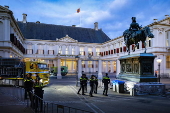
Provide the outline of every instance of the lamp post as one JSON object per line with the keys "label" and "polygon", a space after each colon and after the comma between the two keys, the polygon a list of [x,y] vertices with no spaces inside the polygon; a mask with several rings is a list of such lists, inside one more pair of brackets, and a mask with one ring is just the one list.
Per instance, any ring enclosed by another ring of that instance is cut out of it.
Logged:
{"label": "lamp post", "polygon": [[158,79],[160,83],[160,64],[162,61],[163,60],[159,58],[156,60],[158,64],[159,73],[158,74]]}
{"label": "lamp post", "polygon": [[78,54],[76,57],[75,55],[75,58],[77,62],[77,65],[76,68],[77,66],[77,70],[76,75],[77,73],[76,80],[76,87],[78,87],[78,59],[80,58]]}

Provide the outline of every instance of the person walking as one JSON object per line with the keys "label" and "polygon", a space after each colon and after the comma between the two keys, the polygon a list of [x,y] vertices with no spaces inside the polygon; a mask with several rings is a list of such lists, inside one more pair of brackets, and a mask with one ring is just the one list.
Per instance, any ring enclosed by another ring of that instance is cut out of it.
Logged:
{"label": "person walking", "polygon": [[93,93],[94,89],[95,79],[94,75],[91,75],[90,82],[90,86],[91,90],[90,88],[90,94],[89,92],[90,97],[93,97]]}
{"label": "person walking", "polygon": [[108,77],[108,73],[105,73],[107,74],[103,77],[102,81],[104,85],[104,88],[103,95],[108,96],[107,94],[108,90],[108,84],[110,84],[110,78]]}
{"label": "person walking", "polygon": [[24,98],[27,99],[27,95],[28,95],[31,102],[31,107],[33,107],[33,94],[32,89],[33,91],[33,85],[34,83],[32,77],[31,79],[32,73],[28,73],[26,76],[26,78],[24,80],[24,87],[25,91]]}
{"label": "person walking", "polygon": [[35,105],[35,109],[36,113],[38,109],[39,110],[42,111],[43,109],[43,93],[44,95],[43,85],[40,81],[41,78],[39,77],[38,73],[36,73],[36,77],[34,87],[34,92],[35,96],[34,94]]}
{"label": "person walking", "polygon": [[97,94],[98,83],[98,79],[95,75],[94,77],[94,93]]}
{"label": "person walking", "polygon": [[81,78],[80,76],[80,87],[77,94],[80,94],[81,89],[82,91],[82,95],[86,95],[84,93],[84,89],[86,82],[86,77],[85,79],[86,75],[85,74],[82,74]]}

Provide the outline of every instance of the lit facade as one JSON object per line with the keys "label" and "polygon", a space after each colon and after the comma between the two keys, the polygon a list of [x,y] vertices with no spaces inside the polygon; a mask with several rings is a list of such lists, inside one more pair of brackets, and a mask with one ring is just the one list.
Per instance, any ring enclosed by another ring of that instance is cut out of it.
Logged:
{"label": "lit facade", "polygon": [[[119,74],[120,70],[120,64],[119,60],[118,60],[120,56],[128,55],[124,42],[124,37],[122,36],[118,37],[114,39],[110,39],[104,42],[97,43],[80,41],[75,39],[75,37],[71,37],[71,34],[66,34],[62,37],[55,37],[55,40],[51,40],[49,37],[49,40],[40,37],[36,39],[34,37],[33,39],[24,37],[25,32],[22,32],[20,24],[24,23],[23,25],[27,24],[26,15],[27,14],[23,14],[23,21],[18,22],[14,19],[12,11],[8,9],[10,7],[4,7],[0,6],[0,57],[20,57],[26,60],[41,60],[46,61],[49,67],[56,66],[67,66],[69,73],[73,73],[77,72],[78,63],[78,59],[76,59],[76,55],[80,55],[81,62],[81,71],[89,73],[90,72],[92,73],[107,72]],[[153,23],[149,24],[148,27],[150,27],[151,31],[155,37],[151,39],[148,37],[146,41],[147,45],[147,53],[152,53],[157,56],[154,62],[154,70],[157,71],[158,67],[156,60],[160,57],[162,60],[160,69],[160,73],[169,74],[170,72],[170,18],[167,14],[164,19],[159,21],[155,19]],[[144,52],[143,44],[140,42],[138,47],[137,47],[135,52],[132,52],[133,45],[131,45],[131,54],[140,53]],[[99,31],[98,27],[98,23],[95,23],[93,31]],[[37,26],[42,25],[40,22],[35,22]],[[99,60],[101,60],[101,65],[99,68]],[[86,29],[80,28],[76,27],[77,29],[88,30]],[[90,60],[89,54],[92,56]],[[75,27],[74,25],[69,27]],[[76,34],[73,35],[76,36]],[[43,24],[46,25],[48,24]],[[51,31],[46,31],[49,32]]]}

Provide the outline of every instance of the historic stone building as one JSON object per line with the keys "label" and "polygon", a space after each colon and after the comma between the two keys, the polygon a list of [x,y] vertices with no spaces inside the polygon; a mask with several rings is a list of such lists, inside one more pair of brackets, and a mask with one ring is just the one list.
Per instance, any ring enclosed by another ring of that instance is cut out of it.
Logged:
{"label": "historic stone building", "polygon": [[[23,14],[23,21],[18,21],[14,19],[13,13],[8,6],[0,6],[0,57],[20,57],[26,60],[41,60],[46,61],[49,67],[56,66],[67,66],[70,74],[71,73],[77,72],[77,64],[79,64],[79,77],[82,71],[87,72],[95,73],[99,75],[103,72],[108,72],[112,73],[114,72],[118,74],[120,71],[120,66],[119,57],[122,56],[127,55],[126,48],[124,44],[124,37],[122,36],[115,38],[111,40],[101,29],[98,29],[98,24],[96,21],[94,24],[94,28],[88,28],[76,27],[75,25],[67,26],[48,24],[41,23],[40,21],[34,22],[27,22],[27,14]],[[151,39],[148,37],[146,41],[147,45],[147,53],[152,53],[157,56],[154,62],[154,68],[155,72],[158,68],[158,65],[156,61],[158,58],[162,58],[161,67],[161,73],[165,74],[166,73],[170,74],[170,17],[167,15],[165,15],[165,19],[159,21],[155,18],[152,24],[147,25],[151,30],[155,37]],[[139,53],[144,52],[143,44],[140,42],[135,52],[131,52],[131,54]],[[134,46],[131,46],[131,51]]]}

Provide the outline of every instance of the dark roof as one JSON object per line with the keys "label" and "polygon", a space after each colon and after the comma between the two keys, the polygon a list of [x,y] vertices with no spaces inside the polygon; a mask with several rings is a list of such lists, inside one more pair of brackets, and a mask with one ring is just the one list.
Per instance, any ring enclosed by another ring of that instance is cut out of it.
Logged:
{"label": "dark roof", "polygon": [[57,37],[59,39],[65,37],[67,35],[72,38],[76,40],[78,40],[78,42],[96,43],[102,43],[111,40],[102,30],[96,30],[89,28],[74,27],[70,26],[55,25],[51,24],[36,23],[30,22],[25,23],[18,21],[17,23],[21,31],[24,36],[24,38],[29,39],[33,39],[50,40],[56,40]]}

